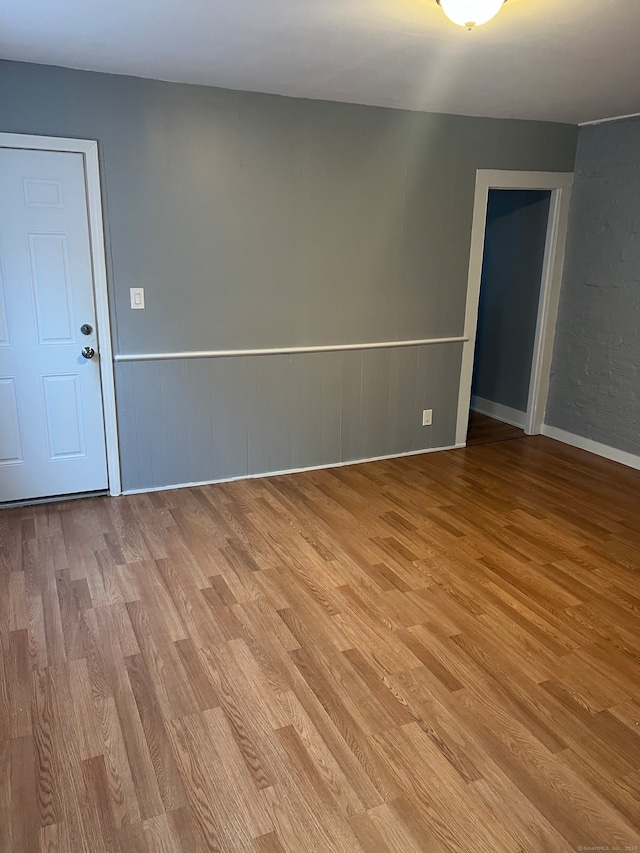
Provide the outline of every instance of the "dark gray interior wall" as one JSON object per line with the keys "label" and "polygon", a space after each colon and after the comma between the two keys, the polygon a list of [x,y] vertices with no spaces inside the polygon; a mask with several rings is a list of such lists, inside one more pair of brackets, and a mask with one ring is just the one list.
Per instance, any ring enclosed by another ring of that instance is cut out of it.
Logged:
{"label": "dark gray interior wall", "polygon": [[569,232],[553,361],[550,392],[545,419],[548,424],[634,454],[640,454],[640,118],[582,128],[580,132],[569,220]]}
{"label": "dark gray interior wall", "polygon": [[[116,352],[129,353],[369,342],[462,335],[475,178],[477,168],[572,171],[577,133],[572,126],[415,113],[344,104],[293,99],[17,63],[0,62],[0,130],[99,140],[110,288]],[[158,479],[127,457],[122,465],[126,488],[143,487]],[[135,428],[124,412],[124,369],[118,369],[119,423],[123,446]],[[218,387],[191,388],[193,406],[199,393],[211,393],[219,410],[235,412]],[[129,309],[129,287],[145,286],[147,307],[143,312]],[[287,375],[275,369],[264,378],[274,399],[280,394]],[[173,404],[161,381],[155,404],[165,415]],[[415,407],[394,415],[413,423],[422,413]],[[294,440],[304,440],[302,423],[290,425]],[[434,410],[434,422],[452,423],[449,413]],[[169,388],[171,366],[158,366]],[[454,443],[453,427],[441,438],[444,444]],[[366,456],[364,438],[353,457]],[[446,368],[440,380],[458,383]],[[308,447],[308,459],[320,459],[315,447]],[[346,385],[334,391],[343,400]]]}
{"label": "dark gray interior wall", "polygon": [[482,274],[472,390],[473,395],[525,412],[527,406],[550,200],[550,192],[535,190],[489,190]]}

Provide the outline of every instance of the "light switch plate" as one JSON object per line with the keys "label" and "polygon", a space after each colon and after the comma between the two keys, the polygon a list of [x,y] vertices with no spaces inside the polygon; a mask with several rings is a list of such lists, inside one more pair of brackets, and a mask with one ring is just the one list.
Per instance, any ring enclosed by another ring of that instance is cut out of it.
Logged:
{"label": "light switch plate", "polygon": [[130,288],[131,309],[144,309],[145,305],[144,288]]}

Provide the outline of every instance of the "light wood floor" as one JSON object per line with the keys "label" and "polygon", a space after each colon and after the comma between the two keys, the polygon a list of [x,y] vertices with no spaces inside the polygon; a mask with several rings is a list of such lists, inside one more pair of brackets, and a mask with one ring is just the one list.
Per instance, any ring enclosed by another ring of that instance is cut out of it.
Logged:
{"label": "light wood floor", "polygon": [[0,512],[0,852],[5,853],[206,853],[461,853],[539,853],[595,847],[637,850],[640,789],[640,535],[638,529],[640,474],[540,437],[339,469],[117,499],[102,498]]}
{"label": "light wood floor", "polygon": [[467,446],[471,446],[509,440],[524,438],[525,434],[524,430],[474,411],[470,411],[467,439]]}

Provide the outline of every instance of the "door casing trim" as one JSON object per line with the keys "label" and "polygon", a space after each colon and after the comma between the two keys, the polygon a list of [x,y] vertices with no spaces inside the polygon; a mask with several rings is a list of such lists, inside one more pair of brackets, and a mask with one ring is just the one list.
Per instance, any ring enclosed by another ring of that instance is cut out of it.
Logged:
{"label": "door casing trim", "polygon": [[121,495],[121,479],[115,391],[114,368],[107,281],[104,232],[98,150],[98,141],[0,132],[0,148],[26,149],[78,153],[83,155],[93,276],[93,283],[99,350],[99,363],[101,380],[109,495]]}

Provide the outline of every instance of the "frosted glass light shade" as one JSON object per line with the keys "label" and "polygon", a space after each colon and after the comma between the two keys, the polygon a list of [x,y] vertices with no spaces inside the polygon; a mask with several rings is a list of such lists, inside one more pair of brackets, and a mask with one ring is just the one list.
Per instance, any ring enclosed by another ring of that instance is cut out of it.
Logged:
{"label": "frosted glass light shade", "polygon": [[458,25],[470,28],[486,23],[496,15],[504,4],[505,0],[438,0],[444,12],[451,21]]}

